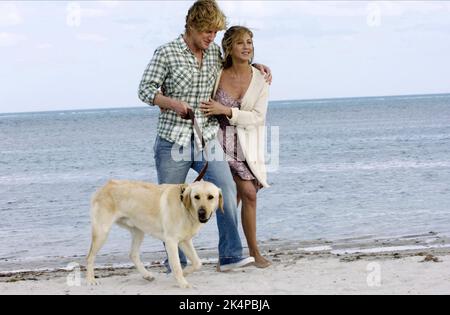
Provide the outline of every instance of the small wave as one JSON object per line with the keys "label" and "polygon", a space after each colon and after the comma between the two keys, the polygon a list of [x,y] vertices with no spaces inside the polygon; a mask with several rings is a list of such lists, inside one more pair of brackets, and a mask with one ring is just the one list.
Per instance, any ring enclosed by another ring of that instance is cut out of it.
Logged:
{"label": "small wave", "polygon": [[413,96],[415,95],[407,96],[394,96],[391,98],[398,100],[402,100],[421,99],[429,99],[444,98],[448,98],[450,95],[448,94],[441,94],[439,95],[419,95]]}
{"label": "small wave", "polygon": [[443,168],[450,168],[450,162],[445,161],[435,162],[425,162],[425,163],[414,161],[389,161],[385,162],[363,163],[352,163],[330,164],[316,164],[306,167],[280,167],[279,170],[284,173],[294,173],[296,174],[312,172],[332,172],[355,171],[374,171],[379,170],[402,169],[420,169]]}
{"label": "small wave", "polygon": [[135,172],[125,171],[121,171],[114,174],[104,171],[106,172],[85,172],[63,173],[28,174],[13,174],[6,176],[0,176],[0,183],[5,185],[12,184],[28,184],[32,183],[47,184],[77,182],[89,183],[94,182],[105,181],[112,178],[118,179],[125,178],[123,179],[148,180],[148,173],[141,171]]}
{"label": "small wave", "polygon": [[0,119],[4,119],[15,118],[19,117],[24,114],[0,114]]}
{"label": "small wave", "polygon": [[450,248],[450,244],[437,244],[435,245],[409,245],[399,246],[379,247],[360,249],[362,248],[354,248],[344,249],[332,250],[331,253],[336,255],[351,254],[360,253],[371,254],[389,252],[403,251],[416,250],[424,250],[435,249]]}
{"label": "small wave", "polygon": [[317,252],[328,251],[332,250],[332,247],[330,246],[317,246],[313,247],[299,248],[298,250],[302,251],[311,252]]}

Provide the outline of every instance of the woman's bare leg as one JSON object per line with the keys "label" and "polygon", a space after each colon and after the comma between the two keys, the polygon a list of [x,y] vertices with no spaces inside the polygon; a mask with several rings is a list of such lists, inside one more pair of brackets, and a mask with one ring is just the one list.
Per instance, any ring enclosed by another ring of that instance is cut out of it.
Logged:
{"label": "woman's bare leg", "polygon": [[235,181],[237,186],[238,195],[242,201],[242,209],[241,214],[244,233],[246,237],[250,255],[255,258],[255,266],[262,268],[266,268],[272,264],[261,255],[257,244],[256,229],[256,218],[257,198],[257,194],[256,189],[252,181],[243,180],[237,176],[234,176]]}

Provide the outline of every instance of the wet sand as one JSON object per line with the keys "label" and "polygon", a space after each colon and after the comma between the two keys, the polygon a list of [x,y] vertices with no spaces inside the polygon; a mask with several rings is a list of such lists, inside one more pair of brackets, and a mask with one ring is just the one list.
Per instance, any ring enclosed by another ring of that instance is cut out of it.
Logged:
{"label": "wet sand", "polygon": [[[262,244],[263,252],[274,264],[268,268],[262,270],[252,266],[225,273],[215,272],[216,258],[213,250],[199,250],[199,254],[205,263],[201,270],[189,276],[187,280],[193,285],[193,289],[179,289],[173,276],[165,274],[165,268],[160,264],[164,253],[143,253],[143,261],[153,261],[145,266],[157,277],[150,283],[142,278],[131,264],[123,264],[122,257],[111,255],[99,255],[96,272],[100,286],[88,286],[84,279],[84,257],[61,258],[60,263],[65,268],[60,268],[7,271],[0,272],[0,294],[167,294],[171,295],[186,294],[201,295],[216,294],[220,295],[287,294],[450,294],[450,238],[431,233],[423,235],[415,235],[398,238],[378,239],[369,237],[348,239],[334,242],[319,240],[308,242],[294,242],[273,239]],[[8,262],[10,268],[16,266],[13,261],[2,261],[0,265],[4,269]],[[67,265],[70,260],[74,263],[71,267]],[[75,270],[66,270],[74,266]]]}

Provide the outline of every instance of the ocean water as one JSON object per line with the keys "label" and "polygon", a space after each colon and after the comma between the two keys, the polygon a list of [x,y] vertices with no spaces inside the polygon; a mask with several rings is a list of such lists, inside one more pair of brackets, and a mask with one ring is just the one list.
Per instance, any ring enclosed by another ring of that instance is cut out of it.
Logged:
{"label": "ocean water", "polygon": [[[272,187],[261,191],[258,198],[258,236],[260,240],[306,240],[323,239],[332,240],[355,237],[371,238],[410,235],[432,232],[450,234],[450,95],[425,95],[421,96],[408,96],[272,102],[268,112],[268,126],[279,128],[279,164],[277,169],[267,174]],[[69,257],[86,254],[90,244],[90,217],[89,204],[92,193],[110,178],[132,179],[157,182],[152,150],[157,122],[158,109],[142,108],[12,114],[0,114],[0,260],[22,260],[44,257]],[[127,232],[115,227],[101,253],[128,253],[131,239]],[[197,248],[215,248],[217,244],[217,227],[214,220],[199,233],[194,242]],[[143,245],[143,251],[159,251],[163,249],[160,241],[147,237]],[[196,175],[192,172],[187,179],[192,181]]]}

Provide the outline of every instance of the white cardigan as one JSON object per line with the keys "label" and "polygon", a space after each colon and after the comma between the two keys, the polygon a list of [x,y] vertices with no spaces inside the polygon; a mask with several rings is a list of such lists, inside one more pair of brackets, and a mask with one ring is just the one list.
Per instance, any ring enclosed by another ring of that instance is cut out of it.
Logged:
{"label": "white cardigan", "polygon": [[[268,96],[269,86],[261,72],[252,66],[253,75],[249,87],[241,101],[241,109],[236,108],[232,108],[232,117],[228,119],[232,126],[236,126],[239,142],[248,165],[253,174],[264,187],[270,187],[267,182],[267,175],[264,155],[266,146],[265,131],[265,120],[268,104]],[[220,70],[214,91],[214,96],[218,88],[222,72]]]}

